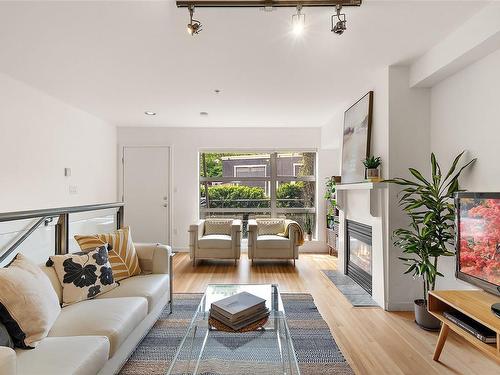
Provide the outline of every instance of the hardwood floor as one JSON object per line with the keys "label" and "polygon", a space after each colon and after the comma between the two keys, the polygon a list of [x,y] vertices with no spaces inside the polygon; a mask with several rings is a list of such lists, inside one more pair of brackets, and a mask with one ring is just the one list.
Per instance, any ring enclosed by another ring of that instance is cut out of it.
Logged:
{"label": "hardwood floor", "polygon": [[323,254],[301,254],[295,268],[291,262],[256,262],[252,268],[245,253],[236,267],[233,262],[214,261],[201,262],[194,268],[187,253],[180,253],[175,257],[174,268],[174,293],[203,292],[209,283],[278,283],[282,292],[307,292],[312,294],[320,312],[328,324],[337,343],[357,374],[476,374],[487,375],[500,374],[500,365],[470,346],[451,331],[438,363],[432,360],[438,333],[425,332],[416,326],[411,313],[391,313],[378,308],[354,308],[320,270],[336,268],[336,258]]}

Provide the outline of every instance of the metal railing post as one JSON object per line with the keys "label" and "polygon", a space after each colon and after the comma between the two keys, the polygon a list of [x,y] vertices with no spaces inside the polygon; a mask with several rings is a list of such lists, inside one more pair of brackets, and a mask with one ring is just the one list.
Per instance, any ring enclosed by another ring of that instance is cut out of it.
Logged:
{"label": "metal railing post", "polygon": [[69,213],[61,213],[59,217],[58,221],[55,227],[55,254],[59,255],[68,254],[69,236]]}
{"label": "metal railing post", "polygon": [[116,215],[116,219],[117,229],[121,229],[123,225],[124,215],[124,206],[120,206],[117,211]]}

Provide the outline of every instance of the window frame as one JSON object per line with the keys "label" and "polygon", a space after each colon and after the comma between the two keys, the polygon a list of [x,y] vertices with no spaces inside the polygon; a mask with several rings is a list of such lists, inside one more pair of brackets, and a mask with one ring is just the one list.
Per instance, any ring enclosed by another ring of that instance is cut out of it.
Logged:
{"label": "window frame", "polygon": [[[211,214],[224,213],[254,213],[270,214],[271,217],[276,217],[280,214],[285,214],[289,213],[296,214],[313,214],[317,224],[318,214],[318,183],[317,179],[318,173],[318,154],[317,150],[291,150],[287,149],[286,151],[291,151],[299,153],[315,153],[315,158],[314,175],[310,176],[278,176],[277,171],[277,162],[279,151],[259,151],[255,150],[255,153],[269,154],[269,176],[267,176],[267,165],[255,165],[260,167],[263,166],[266,168],[266,176],[256,177],[205,177],[198,173],[199,179],[199,186],[203,185],[208,186],[207,183],[219,182],[222,183],[247,182],[259,182],[264,181],[268,182],[270,189],[265,189],[270,198],[270,208],[213,208],[203,207],[198,203],[200,217],[205,217]],[[314,207],[304,208],[291,208],[285,207],[283,208],[277,207],[277,202],[276,191],[279,182],[295,182],[304,181],[315,182],[315,186]],[[200,150],[198,155],[213,153],[222,152],[215,150]],[[199,164],[199,171],[202,170],[201,158],[198,156]],[[234,150],[234,152],[248,152],[248,150]],[[252,165],[241,165],[246,167]],[[235,174],[235,168],[232,173]],[[200,191],[197,196],[200,197]]]}

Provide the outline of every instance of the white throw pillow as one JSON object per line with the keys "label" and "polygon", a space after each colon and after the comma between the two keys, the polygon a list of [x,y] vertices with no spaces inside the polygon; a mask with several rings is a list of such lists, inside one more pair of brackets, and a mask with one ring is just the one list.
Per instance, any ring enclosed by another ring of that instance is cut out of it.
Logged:
{"label": "white throw pillow", "polygon": [[231,231],[232,219],[206,219],[204,226],[204,235],[231,235]]}
{"label": "white throw pillow", "polygon": [[108,257],[107,243],[87,253],[79,253],[51,256],[46,266],[53,266],[60,282],[63,288],[63,306],[93,298],[118,286],[119,285],[114,281],[112,269]]}
{"label": "white throw pillow", "polygon": [[285,221],[282,219],[256,219],[258,228],[258,235],[273,235],[280,234],[285,232]]}
{"label": "white throw pillow", "polygon": [[7,267],[0,269],[0,319],[7,329],[16,347],[27,349],[36,347],[39,341],[46,337],[61,310],[58,297],[49,279],[42,271],[39,266],[29,261],[23,254],[19,253]]}

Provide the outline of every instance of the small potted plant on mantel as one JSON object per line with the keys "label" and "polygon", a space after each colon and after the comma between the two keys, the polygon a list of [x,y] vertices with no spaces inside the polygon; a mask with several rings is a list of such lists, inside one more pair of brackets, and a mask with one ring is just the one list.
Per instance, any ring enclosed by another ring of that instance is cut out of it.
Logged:
{"label": "small potted plant on mantel", "polygon": [[365,167],[366,171],[366,179],[373,182],[376,182],[380,180],[380,172],[379,168],[381,164],[381,157],[379,157],[371,156],[362,161]]}
{"label": "small potted plant on mantel", "polygon": [[393,233],[394,245],[402,249],[404,256],[398,258],[408,267],[405,274],[412,274],[414,278],[423,281],[423,298],[414,301],[415,317],[416,323],[424,329],[433,330],[438,330],[441,322],[427,311],[428,292],[435,289],[437,276],[444,276],[438,270],[438,260],[440,256],[453,256],[454,232],[455,207],[452,200],[456,192],[460,191],[458,179],[463,170],[474,163],[476,159],[470,161],[457,170],[463,151],[454,160],[448,172],[443,176],[439,165],[434,154],[431,154],[431,174],[430,179],[426,179],[419,171],[409,167],[409,171],[416,181],[409,180],[404,178],[396,178],[384,181],[404,187],[399,203],[410,219],[409,227],[397,229]]}

